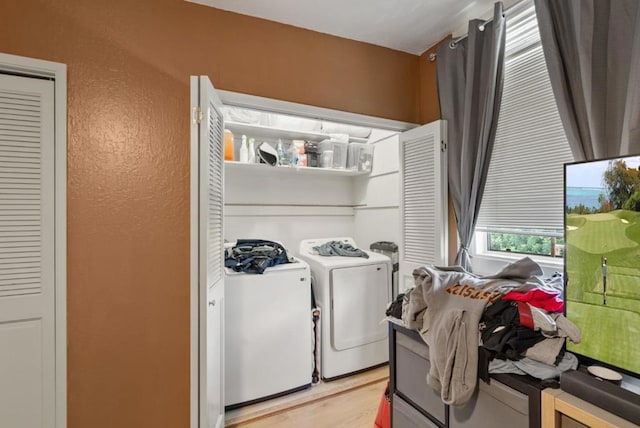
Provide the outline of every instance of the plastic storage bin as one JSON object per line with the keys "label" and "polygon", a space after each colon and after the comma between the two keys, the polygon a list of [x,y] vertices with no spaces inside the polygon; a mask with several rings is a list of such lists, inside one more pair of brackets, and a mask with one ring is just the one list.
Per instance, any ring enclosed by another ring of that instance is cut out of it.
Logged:
{"label": "plastic storage bin", "polygon": [[[327,139],[322,141],[318,143],[319,159],[320,159],[319,166],[323,168],[332,168],[333,164],[333,145],[332,141]],[[325,161],[330,157],[323,154],[326,152],[331,152],[331,164],[327,165]]]}
{"label": "plastic storage bin", "polygon": [[347,165],[347,169],[357,171],[363,171],[370,172],[372,168],[374,146],[369,144],[361,143],[349,143],[348,148]]}
{"label": "plastic storage bin", "polygon": [[348,143],[332,140],[324,140],[319,143],[319,148],[321,153],[332,151],[332,161],[330,165],[321,164],[320,166],[326,168],[341,169],[345,169],[347,165]]}
{"label": "plastic storage bin", "polygon": [[348,142],[343,142],[333,141],[333,169],[345,169],[347,164],[348,148]]}

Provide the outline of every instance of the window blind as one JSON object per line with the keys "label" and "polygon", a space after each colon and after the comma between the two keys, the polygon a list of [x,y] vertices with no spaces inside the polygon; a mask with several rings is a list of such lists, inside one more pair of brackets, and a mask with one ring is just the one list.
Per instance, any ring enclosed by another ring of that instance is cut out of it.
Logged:
{"label": "window blind", "polygon": [[505,56],[504,88],[495,141],[477,226],[482,229],[510,228],[517,229],[563,229],[563,164],[573,159],[559,116],[545,64],[534,7],[532,3],[511,16],[507,16],[507,26]]}

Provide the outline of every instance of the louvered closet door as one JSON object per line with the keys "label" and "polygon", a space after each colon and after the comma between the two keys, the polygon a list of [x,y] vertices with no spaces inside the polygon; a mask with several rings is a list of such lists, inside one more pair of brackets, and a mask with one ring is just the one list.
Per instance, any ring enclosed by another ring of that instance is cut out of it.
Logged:
{"label": "louvered closet door", "polygon": [[[198,126],[199,165],[199,278],[202,294],[201,310],[206,312],[206,320],[201,320],[200,328],[201,334],[201,362],[206,362],[201,369],[206,369],[201,374],[201,395],[207,399],[201,401],[201,427],[224,427],[224,325],[224,277],[223,222],[223,143],[224,127],[221,103],[208,77],[202,76],[192,80],[192,84],[197,81],[199,86],[199,96],[200,122]],[[202,289],[202,284],[206,284],[206,289]]]}
{"label": "louvered closet door", "polygon": [[446,121],[438,121],[410,130],[400,135],[401,230],[400,261],[400,289],[404,290],[413,286],[412,270],[426,264],[445,265],[447,256],[447,187],[446,148]]}
{"label": "louvered closet door", "polygon": [[54,289],[54,82],[44,80],[0,74],[0,426],[26,428],[53,427],[55,422]]}
{"label": "louvered closet door", "polygon": [[209,79],[201,77],[201,108],[203,116],[200,126],[201,150],[201,212],[202,220],[201,227],[206,228],[207,234],[202,249],[206,256],[206,281],[209,289],[222,284],[223,276],[223,239],[222,235],[223,211],[223,148],[224,126],[223,122],[222,105]]}

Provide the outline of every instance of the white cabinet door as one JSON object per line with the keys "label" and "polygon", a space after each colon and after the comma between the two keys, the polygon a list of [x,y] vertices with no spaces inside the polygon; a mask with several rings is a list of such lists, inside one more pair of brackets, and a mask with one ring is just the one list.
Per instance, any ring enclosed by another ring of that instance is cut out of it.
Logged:
{"label": "white cabinet door", "polygon": [[399,259],[400,281],[400,291],[413,286],[412,270],[426,264],[445,265],[447,258],[447,187],[446,121],[436,121],[400,134],[401,240]]}
{"label": "white cabinet door", "polygon": [[54,85],[53,81],[0,74],[0,427],[41,428],[55,426],[55,361],[54,196]]}
{"label": "white cabinet door", "polygon": [[223,323],[224,315],[224,270],[223,231],[223,135],[224,129],[222,104],[207,76],[191,77],[191,95],[193,118],[191,137],[192,143],[192,182],[192,240],[197,240],[197,244],[192,242],[192,250],[197,248],[197,258],[192,254],[192,276],[197,277],[197,304],[199,315],[199,332],[198,337],[199,367],[198,371],[199,391],[199,428],[224,427],[224,331]]}

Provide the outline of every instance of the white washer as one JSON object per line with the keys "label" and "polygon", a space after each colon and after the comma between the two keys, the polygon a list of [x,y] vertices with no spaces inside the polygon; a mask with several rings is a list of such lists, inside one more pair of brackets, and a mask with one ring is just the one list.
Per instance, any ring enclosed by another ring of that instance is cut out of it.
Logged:
{"label": "white washer", "polygon": [[293,263],[279,265],[269,268],[262,275],[238,273],[226,267],[225,275],[225,405],[230,409],[305,388],[311,385],[313,366],[310,270],[308,264],[300,260]]}
{"label": "white washer", "polygon": [[391,260],[382,254],[367,252],[368,257],[319,256],[312,248],[330,241],[340,241],[358,248],[353,239],[344,237],[302,240],[300,244],[298,257],[306,261],[310,266],[313,280],[313,287],[321,313],[321,376],[328,380],[354,372],[379,365],[388,361],[387,324],[381,322],[385,315],[385,309],[391,298]]}

